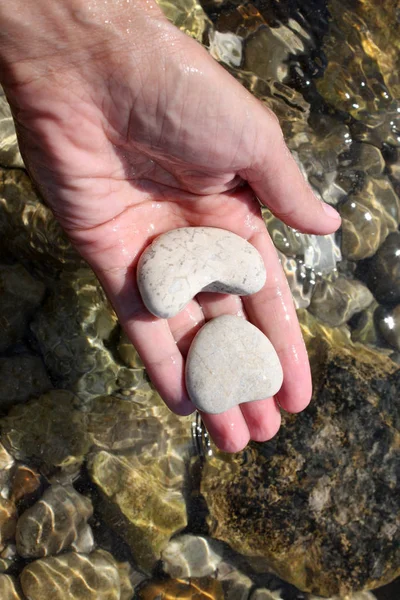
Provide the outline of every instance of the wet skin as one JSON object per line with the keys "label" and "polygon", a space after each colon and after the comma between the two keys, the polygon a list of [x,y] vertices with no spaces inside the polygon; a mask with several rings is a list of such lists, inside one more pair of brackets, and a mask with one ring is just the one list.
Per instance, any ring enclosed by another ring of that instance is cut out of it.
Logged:
{"label": "wet skin", "polygon": [[[79,252],[93,268],[104,287],[125,330],[139,352],[153,382],[170,409],[179,414],[189,414],[194,409],[186,393],[184,382],[184,361],[191,339],[205,321],[222,314],[240,314],[260,328],[271,340],[281,359],[285,380],[278,396],[238,406],[220,415],[203,415],[204,421],[218,447],[227,451],[238,451],[251,439],[259,441],[270,439],[280,427],[280,407],[289,412],[302,411],[312,397],[309,364],[288,285],[260,214],[257,197],[288,225],[309,233],[326,234],[338,229],[341,220],[335,212],[326,212],[304,181],[285,144],[277,119],[214,61],[198,43],[183,34],[166,20],[157,7],[143,1],[100,2],[38,0],[33,14],[24,0],[0,5],[0,56],[1,78],[15,118],[22,153],[29,172]],[[250,241],[264,257],[268,279],[261,292],[246,298],[207,293],[198,295],[179,315],[167,321],[153,317],[145,310],[137,291],[135,269],[140,254],[156,236],[175,227],[212,226],[228,229]]]}

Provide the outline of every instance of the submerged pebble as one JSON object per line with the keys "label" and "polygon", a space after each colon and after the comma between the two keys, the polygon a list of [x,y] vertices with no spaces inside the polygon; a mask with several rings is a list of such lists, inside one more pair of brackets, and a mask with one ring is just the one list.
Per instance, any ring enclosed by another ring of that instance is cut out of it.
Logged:
{"label": "submerged pebble", "polygon": [[369,287],[378,301],[384,304],[396,304],[400,302],[400,232],[398,231],[390,234],[385,241],[368,266],[367,277],[367,283]]}
{"label": "submerged pebble", "polygon": [[16,534],[17,550],[20,556],[27,557],[39,557],[57,554],[70,547],[72,543],[77,541],[83,528],[87,529],[87,519],[94,513],[91,501],[77,492],[71,485],[64,486],[56,484],[47,489],[40,500],[22,514],[18,521]]}
{"label": "submerged pebble", "polygon": [[53,600],[121,600],[121,581],[118,566],[112,556],[107,552],[99,550],[88,555],[78,554],[73,552],[64,554],[60,556],[40,559],[28,565],[22,572],[20,580],[23,591],[29,600],[42,600],[47,597]]}
{"label": "submerged pebble", "polygon": [[309,312],[323,321],[332,327],[339,326],[347,322],[355,314],[367,308],[373,301],[373,295],[366,286],[357,280],[352,280],[341,277],[332,283],[325,280],[318,281],[309,307]]}
{"label": "submerged pebble", "polygon": [[177,228],[160,236],[144,251],[139,261],[137,278],[139,289],[144,303],[149,311],[156,316],[163,318],[170,318],[179,313],[193,297],[202,291],[247,295],[260,291],[265,282],[266,274],[262,258],[254,246],[236,234],[222,229],[210,227]]}
{"label": "submerged pebble", "polygon": [[277,353],[268,339],[262,332],[249,322],[239,317],[231,315],[224,315],[208,322],[195,337],[190,348],[186,365],[186,384],[190,398],[199,410],[213,414],[221,413],[239,404],[270,397],[280,389],[283,377],[282,370]]}
{"label": "submerged pebble", "polygon": [[198,579],[194,578],[189,581],[178,579],[169,579],[158,581],[151,581],[141,588],[137,595],[138,600],[173,600],[177,599],[186,600],[224,600],[224,596],[221,584],[216,580],[210,577]]}
{"label": "submerged pebble", "polygon": [[374,316],[379,330],[386,342],[392,346],[397,350],[400,351],[400,304],[392,309],[387,307],[381,306],[377,309]]}
{"label": "submerged pebble", "polygon": [[15,503],[11,500],[4,498],[0,497],[0,552],[4,549],[7,541],[13,538],[15,531],[17,519],[17,513]]}
{"label": "submerged pebble", "polygon": [[17,581],[15,578],[5,574],[0,574],[0,596],[1,600],[23,600],[23,597],[19,590],[19,586]]}
{"label": "submerged pebble", "polygon": [[222,559],[222,545],[218,541],[209,539],[205,537],[188,534],[171,540],[161,555],[163,566],[163,571],[168,574],[173,578],[186,579],[196,577],[203,577],[211,575],[217,570]]}

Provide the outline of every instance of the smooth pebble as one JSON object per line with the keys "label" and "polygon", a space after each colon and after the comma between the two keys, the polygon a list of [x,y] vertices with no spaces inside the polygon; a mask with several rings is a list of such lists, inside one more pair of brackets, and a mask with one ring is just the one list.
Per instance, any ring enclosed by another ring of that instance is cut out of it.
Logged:
{"label": "smooth pebble", "polygon": [[189,350],[186,365],[186,385],[191,400],[199,410],[212,414],[219,414],[239,404],[267,398],[276,394],[282,385],[283,377],[282,368],[277,353],[268,338],[256,327],[242,318],[231,315],[223,315],[208,322],[196,335]]}
{"label": "smooth pebble", "polygon": [[159,236],[143,253],[138,264],[137,280],[141,296],[146,307],[154,315],[163,318],[170,318],[179,313],[195,295],[202,291],[246,295],[253,294],[261,289],[265,283],[266,275],[263,259],[254,246],[236,234],[222,229],[210,227],[193,227],[173,230]]}

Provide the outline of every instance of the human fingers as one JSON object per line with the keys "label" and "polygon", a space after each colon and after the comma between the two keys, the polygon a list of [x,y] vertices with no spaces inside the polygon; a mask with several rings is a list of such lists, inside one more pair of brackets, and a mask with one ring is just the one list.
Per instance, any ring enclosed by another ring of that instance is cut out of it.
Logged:
{"label": "human fingers", "polygon": [[194,407],[187,394],[184,375],[184,359],[175,340],[167,320],[157,318],[148,312],[141,299],[135,283],[136,279],[132,270],[119,269],[114,271],[99,271],[97,274],[116,312],[121,324],[140,356],[149,376],[160,395],[169,408],[174,412],[181,415],[188,415],[194,411]]}
{"label": "human fingers", "polygon": [[318,234],[328,234],[338,229],[341,222],[338,212],[332,207],[316,198],[300,171],[292,155],[287,147],[277,119],[271,112],[260,104],[253,117],[257,120],[257,129],[254,158],[249,167],[239,173],[249,184],[262,203],[266,206],[279,218],[287,224],[301,231]]}
{"label": "human fingers", "polygon": [[260,442],[266,441],[274,437],[280,428],[281,420],[281,416],[279,407],[273,397],[268,399],[258,400],[246,403],[240,405],[243,416],[247,424],[250,434],[252,440]]}
{"label": "human fingers", "polygon": [[240,451],[246,446],[250,439],[249,431],[239,406],[236,406],[223,413],[214,415],[200,412],[202,420],[206,427],[209,434],[215,443],[222,451],[234,453]]}
{"label": "human fingers", "polygon": [[[235,452],[241,450],[247,443],[251,437],[251,433],[239,407],[235,407],[223,413],[216,415],[201,413],[204,422],[210,435],[219,448],[227,452]],[[212,293],[208,292],[199,294],[197,298],[202,310],[205,320],[208,321],[219,316],[226,314],[230,314],[245,317],[242,303],[240,297],[235,295]]]}
{"label": "human fingers", "polygon": [[267,279],[263,289],[253,295],[243,298],[243,304],[250,320],[254,324],[265,333],[272,343],[279,356],[283,371],[283,383],[281,389],[275,397],[281,406],[289,412],[298,412],[304,409],[311,399],[312,387],[309,363],[307,353],[302,336],[291,294],[287,281],[278,259],[277,253],[267,232],[258,232],[249,240],[258,250],[262,256],[266,267]]}
{"label": "human fingers", "polygon": [[175,316],[169,319],[168,322],[172,335],[183,357],[186,357],[187,354],[192,341],[196,334],[204,323],[204,313],[196,300],[193,300],[188,303],[184,309]]}

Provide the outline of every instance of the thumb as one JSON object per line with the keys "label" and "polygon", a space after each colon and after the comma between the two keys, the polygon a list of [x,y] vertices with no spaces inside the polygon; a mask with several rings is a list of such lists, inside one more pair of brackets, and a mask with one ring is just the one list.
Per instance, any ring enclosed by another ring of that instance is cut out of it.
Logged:
{"label": "thumb", "polygon": [[317,199],[299,169],[284,140],[281,128],[275,115],[260,103],[256,111],[257,137],[262,142],[257,145],[257,153],[249,167],[240,173],[241,177],[247,181],[261,202],[270,209],[273,214],[290,226],[304,232],[324,235],[333,232],[339,228],[341,221],[338,212],[331,206]]}

